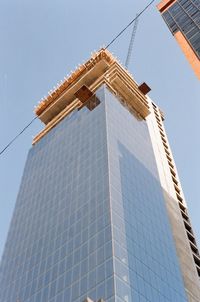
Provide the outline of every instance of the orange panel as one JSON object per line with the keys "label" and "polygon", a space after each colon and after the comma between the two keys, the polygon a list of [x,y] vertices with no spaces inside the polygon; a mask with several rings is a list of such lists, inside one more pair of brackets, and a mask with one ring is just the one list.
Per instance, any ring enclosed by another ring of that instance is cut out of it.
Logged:
{"label": "orange panel", "polygon": [[162,13],[177,1],[175,0],[162,0],[157,6],[158,10]]}
{"label": "orange panel", "polygon": [[196,55],[192,48],[185,38],[183,34],[179,31],[180,32],[175,33],[174,37],[175,37],[186,57],[194,71],[198,79],[200,80],[200,61]]}

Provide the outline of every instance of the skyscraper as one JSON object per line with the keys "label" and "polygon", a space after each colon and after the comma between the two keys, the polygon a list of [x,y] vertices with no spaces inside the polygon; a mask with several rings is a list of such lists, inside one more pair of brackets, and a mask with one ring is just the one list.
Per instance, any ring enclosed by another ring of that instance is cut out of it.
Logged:
{"label": "skyscraper", "polygon": [[173,35],[179,44],[186,57],[194,71],[199,80],[200,78],[200,0],[163,0],[156,6],[162,15],[163,18],[170,30]]}
{"label": "skyscraper", "polygon": [[175,302],[193,301],[198,302],[200,298],[199,276],[200,272],[200,257],[188,215],[187,208],[174,162],[163,125],[163,114],[147,95],[150,89],[146,83],[138,85],[130,75],[107,50],[101,49],[75,71],[35,108],[35,112],[46,127],[34,138],[32,147],[29,152],[2,260],[0,280],[0,302],[82,302],[86,299],[94,301],[102,299],[106,302],[168,301]]}

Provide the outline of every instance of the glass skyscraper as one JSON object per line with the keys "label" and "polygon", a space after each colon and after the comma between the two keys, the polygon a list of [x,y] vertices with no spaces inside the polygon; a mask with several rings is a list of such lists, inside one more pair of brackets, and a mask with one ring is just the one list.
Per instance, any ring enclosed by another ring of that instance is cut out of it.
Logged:
{"label": "glass skyscraper", "polygon": [[128,73],[107,50],[102,49],[77,70],[36,108],[36,113],[46,125],[43,131],[36,136],[29,152],[2,260],[0,274],[0,302],[82,302],[88,297],[95,302],[101,298],[106,302],[174,302],[199,301],[200,294],[199,279],[198,251],[187,212],[186,206],[163,126],[163,114],[159,109],[145,94],[144,85],[138,86]]}
{"label": "glass skyscraper", "polygon": [[162,15],[163,18],[170,30],[173,35],[181,47],[197,76],[200,80],[200,0],[162,0],[157,6]]}

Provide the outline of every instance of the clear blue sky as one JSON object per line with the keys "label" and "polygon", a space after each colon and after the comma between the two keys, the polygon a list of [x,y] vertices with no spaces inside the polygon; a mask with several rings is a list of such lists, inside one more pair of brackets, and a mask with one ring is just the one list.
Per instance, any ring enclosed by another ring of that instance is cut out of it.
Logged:
{"label": "clear blue sky", "polygon": [[[0,56],[0,100],[1,104],[0,117],[0,148],[2,149],[14,135],[26,125],[33,117],[33,108],[37,103],[57,82],[63,78],[80,63],[89,58],[91,52],[100,48],[103,44],[107,44],[135,15],[139,11],[147,4],[149,0],[100,0],[71,1],[33,0],[0,0],[0,35],[1,39]],[[200,104],[200,84],[179,48],[156,9],[155,4],[140,18],[130,69],[137,82],[147,82],[152,89],[150,96],[165,112],[165,125],[188,205],[190,215],[197,238],[200,243],[200,204],[199,200],[200,158],[200,143],[199,136],[200,124],[199,120]],[[28,150],[31,146],[32,137],[42,128],[41,122],[37,121],[0,157],[0,257],[4,246]],[[125,61],[130,35],[130,29],[109,49],[124,63]]]}

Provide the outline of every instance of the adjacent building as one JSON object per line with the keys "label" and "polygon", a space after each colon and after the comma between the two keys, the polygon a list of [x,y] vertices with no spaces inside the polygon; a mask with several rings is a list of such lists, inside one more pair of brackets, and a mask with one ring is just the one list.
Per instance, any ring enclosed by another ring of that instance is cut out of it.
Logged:
{"label": "adjacent building", "polygon": [[162,0],[157,6],[157,7],[170,30],[172,34],[175,38],[179,44],[187,59],[194,71],[199,80],[200,78],[200,0]]}
{"label": "adjacent building", "polygon": [[160,109],[147,95],[150,89],[146,83],[139,85],[108,50],[101,49],[69,76],[36,107],[35,113],[45,125],[44,129],[35,137],[28,155],[14,212],[1,264],[0,281],[0,302],[73,302],[94,301],[117,302],[187,302],[200,302],[200,258],[178,175],[163,124],[164,116]]}

